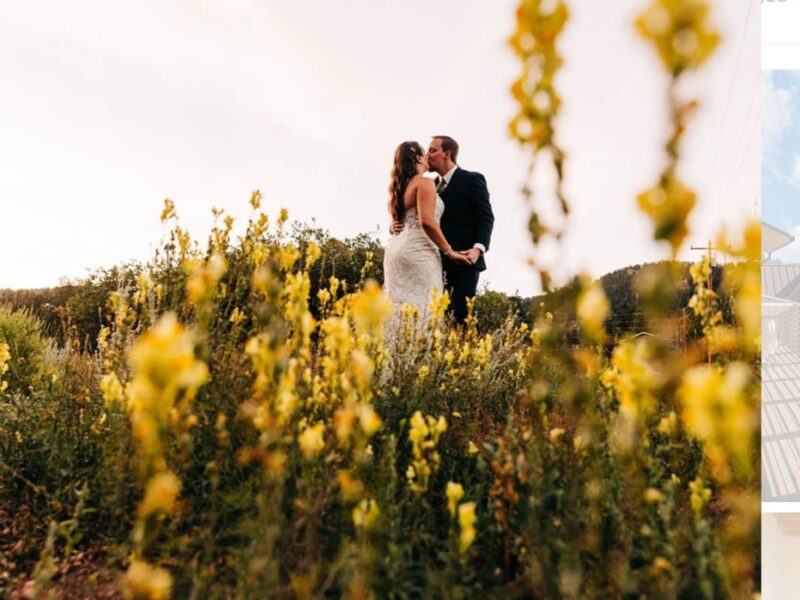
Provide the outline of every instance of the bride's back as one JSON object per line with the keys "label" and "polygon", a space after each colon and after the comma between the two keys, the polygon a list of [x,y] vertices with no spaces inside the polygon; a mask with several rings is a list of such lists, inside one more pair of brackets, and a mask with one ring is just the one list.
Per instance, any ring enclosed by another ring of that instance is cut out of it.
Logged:
{"label": "bride's back", "polygon": [[413,210],[416,214],[417,200],[417,196],[419,188],[419,181],[422,176],[421,175],[417,175],[410,181],[404,193],[403,200],[404,215],[406,215]]}

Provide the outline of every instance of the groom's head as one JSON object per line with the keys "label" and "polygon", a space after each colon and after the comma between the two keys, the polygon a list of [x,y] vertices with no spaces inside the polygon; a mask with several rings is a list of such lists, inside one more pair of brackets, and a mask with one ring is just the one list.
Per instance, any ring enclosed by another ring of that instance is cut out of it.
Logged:
{"label": "groom's head", "polygon": [[439,135],[432,138],[428,151],[429,170],[442,175],[446,174],[456,163],[459,149],[458,143],[450,136]]}

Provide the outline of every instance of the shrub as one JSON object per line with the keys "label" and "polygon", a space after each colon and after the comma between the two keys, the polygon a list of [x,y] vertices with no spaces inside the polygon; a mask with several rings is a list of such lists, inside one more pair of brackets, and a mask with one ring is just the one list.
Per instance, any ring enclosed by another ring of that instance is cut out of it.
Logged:
{"label": "shrub", "polygon": [[8,365],[8,371],[4,377],[8,383],[8,392],[27,392],[40,385],[43,374],[43,359],[46,343],[42,336],[40,321],[27,310],[14,310],[6,306],[0,306],[0,343],[4,342],[8,344],[11,356]]}

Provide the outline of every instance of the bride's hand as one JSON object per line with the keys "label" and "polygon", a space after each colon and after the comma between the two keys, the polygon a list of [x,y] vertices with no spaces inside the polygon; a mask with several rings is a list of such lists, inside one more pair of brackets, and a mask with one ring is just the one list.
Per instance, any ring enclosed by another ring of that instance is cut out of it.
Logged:
{"label": "bride's hand", "polygon": [[461,253],[450,249],[444,255],[454,262],[466,265],[472,265],[472,263],[468,257]]}
{"label": "bride's hand", "polygon": [[404,221],[393,220],[390,226],[390,234],[394,236],[399,234],[404,228]]}

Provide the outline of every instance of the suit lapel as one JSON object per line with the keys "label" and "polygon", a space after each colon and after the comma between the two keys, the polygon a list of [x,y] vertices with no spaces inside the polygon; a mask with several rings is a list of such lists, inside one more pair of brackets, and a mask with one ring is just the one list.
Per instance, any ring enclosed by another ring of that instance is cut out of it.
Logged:
{"label": "suit lapel", "polygon": [[461,180],[461,168],[457,167],[453,174],[450,181],[446,187],[440,195],[445,202],[451,197],[453,192],[458,186]]}

